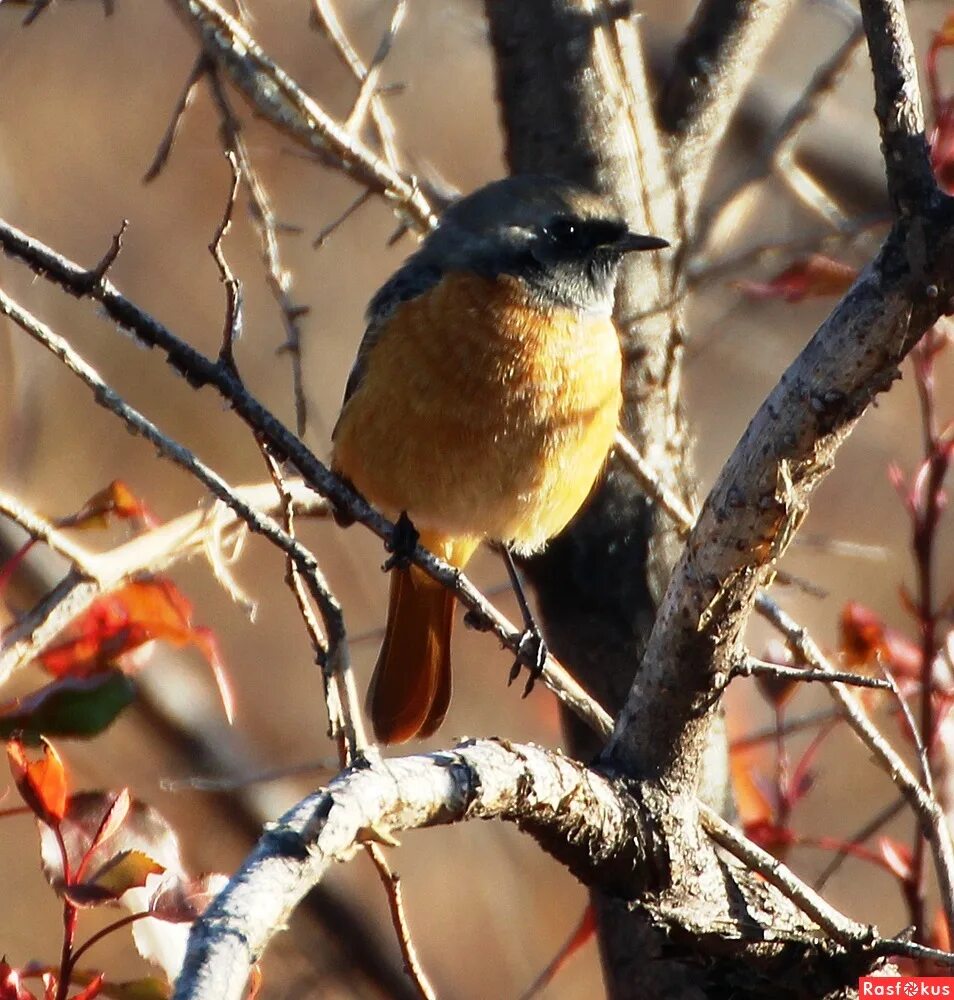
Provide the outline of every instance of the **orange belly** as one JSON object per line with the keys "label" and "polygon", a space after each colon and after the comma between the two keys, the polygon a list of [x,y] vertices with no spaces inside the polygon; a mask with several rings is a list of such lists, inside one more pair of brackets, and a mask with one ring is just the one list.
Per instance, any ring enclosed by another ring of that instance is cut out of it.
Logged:
{"label": "orange belly", "polygon": [[368,355],[362,381],[346,403],[335,432],[333,466],[391,518],[405,510],[419,529],[448,536],[505,541],[519,551],[535,551],[566,525],[587,498],[613,444],[621,402],[621,359],[617,334],[610,317],[561,309],[544,314],[528,299],[520,281],[505,277],[490,280],[463,273],[447,275],[436,288],[398,307]]}

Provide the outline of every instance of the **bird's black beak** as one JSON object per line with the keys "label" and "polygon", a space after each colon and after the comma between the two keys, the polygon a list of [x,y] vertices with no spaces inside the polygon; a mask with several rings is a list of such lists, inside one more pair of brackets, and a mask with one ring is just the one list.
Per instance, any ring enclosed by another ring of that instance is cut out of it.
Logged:
{"label": "bird's black beak", "polygon": [[670,246],[668,241],[659,237],[627,232],[615,243],[616,249],[623,253],[663,249]]}

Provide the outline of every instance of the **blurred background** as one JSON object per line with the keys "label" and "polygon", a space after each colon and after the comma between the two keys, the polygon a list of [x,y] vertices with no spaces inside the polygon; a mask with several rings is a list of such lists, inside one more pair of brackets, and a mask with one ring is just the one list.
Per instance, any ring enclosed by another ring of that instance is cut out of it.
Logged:
{"label": "blurred background", "polygon": [[[81,263],[95,264],[124,218],[131,224],[111,278],[126,295],[207,354],[219,350],[225,296],[208,249],[231,183],[208,93],[200,87],[163,174],[142,183],[197,51],[169,4],[117,0],[111,18],[95,0],[62,0],[24,29],[22,7],[0,3],[0,215]],[[277,552],[252,539],[234,571],[259,608],[254,622],[222,589],[201,557],[175,568],[172,575],[219,638],[238,699],[234,731],[227,733],[211,679],[198,653],[156,646],[143,669],[141,698],[96,741],[60,743],[75,788],[130,787],[174,823],[193,871],[232,871],[256,838],[255,808],[274,817],[333,773],[319,678]],[[390,859],[402,877],[414,942],[441,997],[518,997],[556,952],[583,914],[587,896],[573,878],[507,825],[471,824],[410,834]],[[302,230],[281,235],[282,258],[294,277],[293,299],[311,309],[303,321],[309,444],[324,458],[369,297],[414,245],[407,235],[389,247],[396,220],[373,198],[316,250],[311,241],[360,193],[348,179],[313,162],[249,113],[237,96],[251,156],[283,221]],[[837,614],[848,599],[863,601],[899,629],[911,630],[897,593],[911,575],[907,519],[885,472],[890,461],[914,471],[922,445],[913,389],[906,378],[864,418],[818,495],[804,532],[819,541],[794,547],[783,568],[823,589],[825,597],[778,586],[774,595],[830,649],[837,644]],[[60,365],[9,324],[0,323],[0,465],[3,487],[50,517],[69,513],[113,479],[122,478],[163,519],[194,509],[204,495],[192,480],[123,430]],[[383,69],[382,83],[403,85],[387,98],[408,166],[465,191],[504,173],[489,51],[479,3],[417,0]],[[832,300],[750,301],[731,283],[775,275],[794,255],[764,255],[701,285],[689,304],[686,391],[702,496],[762,398],[825,316]],[[97,314],[2,258],[0,286],[70,340],[123,396],[236,485],[267,478],[255,443],[210,390],[196,392]],[[265,958],[265,998],[408,995],[383,893],[371,866],[361,857],[333,872],[323,893],[305,906]],[[760,145],[815,70],[848,37],[852,10],[819,0],[798,4],[762,67],[712,177],[710,204],[752,167]],[[801,138],[798,157],[820,177],[847,218],[885,213],[877,135],[865,53],[859,48],[842,83]],[[556,702],[540,685],[525,702],[505,681],[511,662],[491,638],[457,629],[455,698],[435,747],[467,734],[561,745]],[[246,292],[246,324],[236,360],[252,391],[292,426],[294,411],[281,315],[264,282],[259,243],[242,197],[224,249]],[[385,608],[382,546],[366,530],[320,523],[299,526],[344,606],[362,691],[375,655]],[[0,858],[0,950],[15,964],[59,954],[61,910],[40,874],[32,819],[5,819]],[[892,787],[840,727],[826,740],[815,765],[816,782],[792,819],[799,831],[845,837],[893,798]],[[310,29],[307,0],[247,0],[253,32],[267,51],[333,115],[347,116],[356,86],[323,37]],[[702,269],[760,242],[820,239],[830,229],[771,178],[716,227]],[[876,868],[849,861],[828,886],[831,903],[894,933],[906,917],[893,879]],[[239,770],[315,768],[229,793],[167,788],[160,782],[206,776],[211,768],[193,734],[240,749]],[[359,52],[370,59],[394,9],[379,0],[342,0],[339,14]],[[648,2],[642,13],[654,61],[661,72],[692,5]],[[590,941],[543,994],[555,998],[593,997],[601,987],[596,946]],[[771,722],[771,713],[752,682],[738,681],[728,695],[730,730],[737,737]],[[99,947],[93,958],[115,976],[143,974],[129,939],[118,933]],[[909,8],[915,40],[922,54],[947,5],[922,2]],[[826,251],[855,266],[869,259],[883,230],[873,229]],[[472,567],[476,583],[492,590],[507,579],[500,561],[486,553]],[[954,415],[954,378],[945,355],[938,374],[941,417]],[[786,710],[793,717],[829,705],[824,691],[800,690]],[[829,858],[817,850],[798,849],[789,856],[798,871],[812,878]],[[950,588],[952,535],[941,536],[939,591]],[[43,677],[31,670],[14,679],[7,696],[37,687]],[[757,771],[772,771],[767,746],[747,759]],[[862,556],[841,553],[833,539],[875,548]],[[908,842],[911,822],[901,817],[886,830]],[[96,912],[82,919],[88,932],[108,919]],[[758,653],[768,638],[757,625],[750,641]],[[509,593],[495,598],[511,617],[517,613]],[[813,735],[791,737],[794,755]],[[37,571],[58,572],[38,554]],[[122,540],[116,528],[101,544]]]}

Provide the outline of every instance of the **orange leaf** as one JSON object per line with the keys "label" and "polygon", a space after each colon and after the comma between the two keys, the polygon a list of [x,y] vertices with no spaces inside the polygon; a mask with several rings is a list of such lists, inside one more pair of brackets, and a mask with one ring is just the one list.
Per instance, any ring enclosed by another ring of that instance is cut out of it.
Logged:
{"label": "orange leaf", "polygon": [[7,743],[8,759],[15,783],[23,799],[39,819],[51,826],[57,826],[65,815],[68,797],[65,770],[61,760],[52,745],[42,739],[43,759],[35,761],[28,760],[23,742],[12,738]]}
{"label": "orange leaf", "polygon": [[54,676],[84,676],[101,671],[112,665],[115,659],[153,640],[165,640],[177,646],[192,644],[198,648],[212,669],[229,722],[233,715],[233,702],[225,670],[214,634],[208,628],[192,625],[193,606],[169,578],[157,576],[134,581],[95,601],[85,613],[65,630],[65,638],[47,649],[39,657],[40,664]]}
{"label": "orange leaf", "polygon": [[752,768],[739,752],[731,752],[730,757],[730,764],[733,788],[739,815],[745,827],[756,823],[769,821],[774,815],[775,811],[773,806],[759,787],[754,777]]}
{"label": "orange leaf", "polygon": [[808,298],[837,295],[842,293],[850,287],[858,273],[855,268],[821,254],[814,254],[804,259],[797,261],[764,283],[745,280],[734,282],[732,286],[751,299],[779,299],[792,303]]}
{"label": "orange leaf", "polygon": [[74,528],[105,527],[111,515],[123,520],[132,520],[145,527],[153,527],[159,523],[149,509],[138,499],[122,480],[114,480],[110,485],[93,495],[79,510],[56,521],[56,525],[61,528]]}

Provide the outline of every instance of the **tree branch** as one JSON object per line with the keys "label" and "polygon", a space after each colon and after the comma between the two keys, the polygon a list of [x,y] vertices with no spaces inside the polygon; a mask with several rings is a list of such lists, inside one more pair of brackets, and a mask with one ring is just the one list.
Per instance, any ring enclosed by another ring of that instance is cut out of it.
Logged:
{"label": "tree branch", "polygon": [[[174,1000],[228,1000],[241,997],[248,971],[305,893],[337,861],[349,859],[361,843],[388,843],[402,831],[475,819],[496,819],[514,823],[588,884],[595,884],[622,898],[635,901],[657,881],[655,847],[639,826],[640,802],[619,785],[563,755],[532,746],[480,739],[428,755],[383,759],[376,755],[337,776],[327,788],[304,799],[269,829],[228,886],[193,927],[186,961],[176,987]],[[710,981],[718,981],[719,948],[745,956],[764,973],[776,963],[792,962],[809,948],[828,952],[844,977],[870,969],[879,955],[893,951],[904,942],[885,942],[870,929],[832,910],[774,858],[757,858],[757,866],[814,909],[811,921],[747,869],[721,861],[705,840],[700,840],[698,898],[683,909],[663,892],[646,906],[653,920],[674,935],[698,932],[697,922],[704,920],[709,935],[716,926],[722,943],[711,955]],[[728,838],[721,823],[706,812],[707,822],[736,851],[753,847],[735,834]],[[750,912],[772,913],[773,937],[767,942]],[[845,946],[839,947],[821,938],[815,920],[831,929]],[[707,897],[710,876],[719,886],[717,900]],[[808,980],[818,971],[805,969]]]}
{"label": "tree branch", "polygon": [[213,0],[170,0],[186,24],[199,40],[207,54],[260,115],[305,147],[325,157],[360,183],[386,198],[398,212],[423,232],[435,225],[436,217],[416,182],[401,175],[328,114],[279,65],[269,58],[244,25],[225,11]]}

